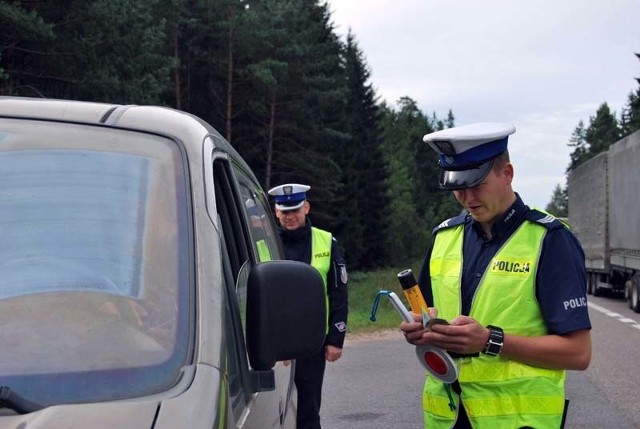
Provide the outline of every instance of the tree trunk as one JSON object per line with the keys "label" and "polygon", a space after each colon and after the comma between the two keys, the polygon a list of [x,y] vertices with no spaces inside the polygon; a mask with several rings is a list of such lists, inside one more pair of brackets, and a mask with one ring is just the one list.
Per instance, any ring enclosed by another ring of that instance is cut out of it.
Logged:
{"label": "tree trunk", "polygon": [[227,88],[225,120],[225,134],[227,141],[232,142],[232,116],[233,108],[232,110],[233,90],[233,29],[231,25],[228,34],[227,68]]}
{"label": "tree trunk", "polygon": [[[182,101],[181,86],[180,66],[176,66],[174,74],[175,94],[175,106],[177,110],[182,110],[182,106],[181,99]],[[178,37],[175,33],[173,42],[174,44],[174,56],[177,61],[177,65],[181,63],[180,61],[178,43]]]}
{"label": "tree trunk", "polygon": [[265,172],[265,186],[267,190],[271,188],[271,169],[273,158],[275,127],[276,101],[276,93],[275,88],[272,93],[272,97],[270,105],[270,116],[269,120],[268,141],[267,159],[266,163]]}

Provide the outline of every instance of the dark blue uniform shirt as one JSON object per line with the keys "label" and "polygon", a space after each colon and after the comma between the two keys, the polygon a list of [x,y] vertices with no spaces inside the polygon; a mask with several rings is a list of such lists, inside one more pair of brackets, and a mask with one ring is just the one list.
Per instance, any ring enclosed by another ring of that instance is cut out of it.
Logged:
{"label": "dark blue uniform shirt", "polygon": [[[577,239],[569,229],[556,224],[549,229],[544,237],[536,279],[536,295],[545,322],[550,334],[564,334],[578,330],[591,328],[586,302],[586,282],[583,250]],[[515,203],[492,225],[492,238],[487,240],[481,226],[468,215],[464,215],[464,230],[462,284],[462,315],[469,315],[473,297],[480,281],[490,261],[506,241],[525,220],[530,210],[518,195]],[[433,239],[419,277],[419,283],[423,294],[429,305],[433,303],[429,270],[429,262],[433,243]]]}

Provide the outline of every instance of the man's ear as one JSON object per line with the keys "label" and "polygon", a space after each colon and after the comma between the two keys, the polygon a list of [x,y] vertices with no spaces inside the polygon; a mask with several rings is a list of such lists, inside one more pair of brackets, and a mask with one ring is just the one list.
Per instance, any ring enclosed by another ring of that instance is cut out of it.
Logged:
{"label": "man's ear", "polygon": [[512,164],[513,163],[507,162],[503,168],[503,173],[508,184],[511,184],[513,180],[514,176],[514,168]]}
{"label": "man's ear", "polygon": [[303,206],[304,213],[306,216],[309,212],[310,210],[310,203],[307,201],[306,200]]}

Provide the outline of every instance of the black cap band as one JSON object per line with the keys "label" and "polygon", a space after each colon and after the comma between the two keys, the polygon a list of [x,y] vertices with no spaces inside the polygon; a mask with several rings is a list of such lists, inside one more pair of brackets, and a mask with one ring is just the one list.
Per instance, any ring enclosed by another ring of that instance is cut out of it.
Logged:
{"label": "black cap band", "polygon": [[441,169],[440,172],[439,185],[442,190],[457,190],[475,187],[488,175],[493,165],[493,159],[490,160],[471,169],[459,170],[447,170]]}

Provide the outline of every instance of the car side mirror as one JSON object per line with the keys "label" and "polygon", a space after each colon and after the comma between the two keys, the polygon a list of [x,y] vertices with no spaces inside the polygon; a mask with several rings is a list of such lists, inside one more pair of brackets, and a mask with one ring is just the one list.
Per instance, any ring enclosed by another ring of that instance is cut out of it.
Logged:
{"label": "car side mirror", "polygon": [[320,350],[324,344],[327,326],[326,294],[323,280],[316,269],[307,264],[295,261],[278,260],[257,264],[249,274],[247,289],[247,350],[250,363],[253,370],[264,371],[272,369],[277,361],[294,359],[310,355]]}

